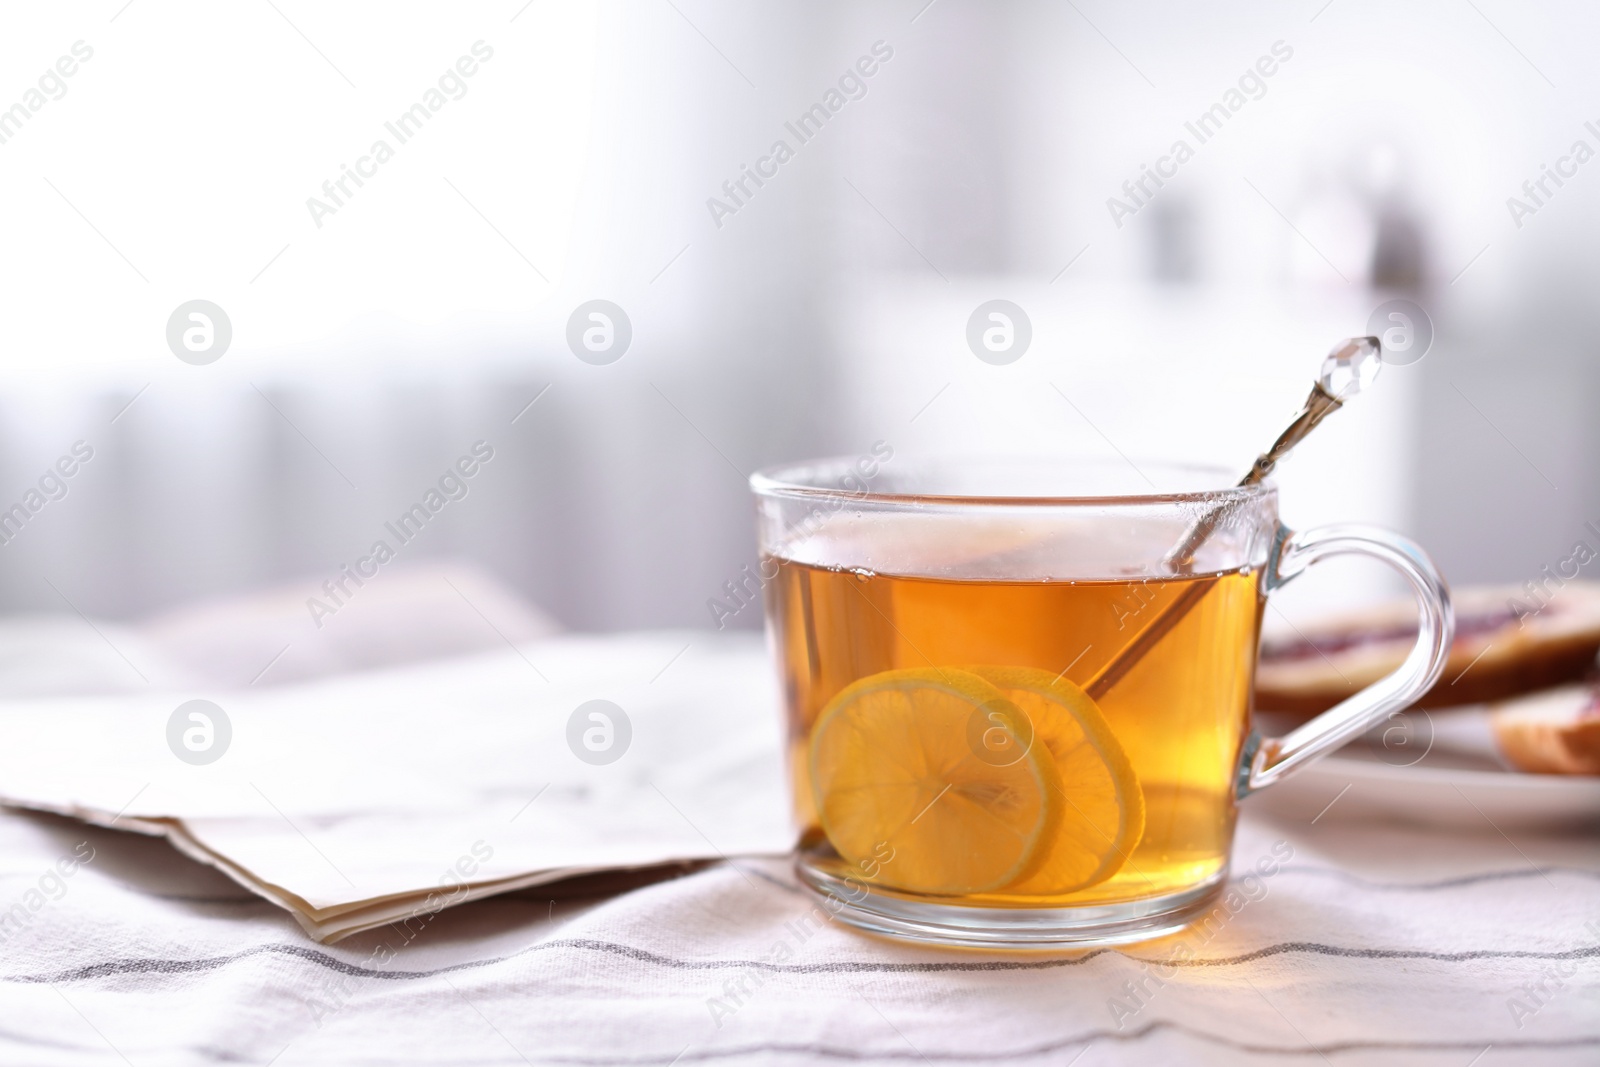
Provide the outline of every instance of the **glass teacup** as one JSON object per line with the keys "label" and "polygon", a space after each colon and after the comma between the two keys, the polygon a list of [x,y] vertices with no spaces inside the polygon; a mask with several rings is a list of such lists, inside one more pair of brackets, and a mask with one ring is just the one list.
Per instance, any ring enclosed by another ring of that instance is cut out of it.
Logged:
{"label": "glass teacup", "polygon": [[[1148,938],[1175,930],[1209,909],[1226,879],[1238,800],[1343,744],[1426,692],[1443,670],[1454,627],[1447,589],[1423,551],[1398,534],[1348,525],[1294,533],[1280,525],[1272,483],[1229,488],[1226,472],[1194,468],[1051,461],[949,461],[888,465],[869,459],[818,461],[755,475],[769,633],[782,671],[795,817],[802,829],[799,873],[839,918],[870,931],[917,940],[1012,948]],[[1344,554],[1374,556],[1400,571],[1417,593],[1420,617],[1415,647],[1398,670],[1283,738],[1260,738],[1251,727],[1251,693],[1265,597],[1323,558]],[[1205,535],[1192,554],[1172,555],[1198,528]]]}

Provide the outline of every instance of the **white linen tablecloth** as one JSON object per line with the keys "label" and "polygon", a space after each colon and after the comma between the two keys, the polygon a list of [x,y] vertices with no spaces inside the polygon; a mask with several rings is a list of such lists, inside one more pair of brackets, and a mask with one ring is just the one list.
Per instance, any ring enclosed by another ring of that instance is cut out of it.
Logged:
{"label": "white linen tablecloth", "polygon": [[[610,1065],[757,1063],[1095,1065],[1125,1063],[1501,1065],[1594,1064],[1600,1057],[1600,850],[1593,835],[1405,828],[1293,815],[1269,793],[1248,802],[1235,847],[1233,890],[1207,923],[1160,942],[1063,954],[1007,955],[917,948],[864,937],[829,919],[782,860],[736,859],[622,891],[555,885],[461,905],[431,917],[317,946],[286,912],[156,839],[0,808],[0,1067],[73,1064]],[[124,691],[189,668],[157,669],[164,644],[142,647],[154,632],[0,619],[0,682],[11,696]],[[223,663],[265,662],[280,646],[279,633],[205,620],[241,647],[207,653]],[[362,639],[391,653],[335,666],[371,666],[466,651],[459,641],[434,649]],[[384,624],[397,633],[434,634],[436,626],[401,625],[387,604]],[[505,618],[473,647],[499,647]],[[145,668],[141,683],[123,658],[133,651]],[[430,620],[455,601],[424,605]],[[262,612],[231,607],[224,620]]]}
{"label": "white linen tablecloth", "polygon": [[1281,825],[1253,811],[1242,821],[1234,869],[1294,850],[1275,874],[1236,880],[1233,899],[1208,927],[1155,943],[1066,954],[1008,955],[913,948],[861,936],[828,919],[781,860],[734,860],[609,896],[555,899],[548,889],[461,905],[410,931],[392,926],[324,947],[310,942],[287,914],[157,841],[49,817],[3,811],[0,819],[0,1005],[0,1064],[391,1064],[995,1063],[1006,1064],[1217,1063],[1491,1065],[1594,1063],[1600,1054],[1600,871],[1593,837],[1453,833],[1330,823]]}

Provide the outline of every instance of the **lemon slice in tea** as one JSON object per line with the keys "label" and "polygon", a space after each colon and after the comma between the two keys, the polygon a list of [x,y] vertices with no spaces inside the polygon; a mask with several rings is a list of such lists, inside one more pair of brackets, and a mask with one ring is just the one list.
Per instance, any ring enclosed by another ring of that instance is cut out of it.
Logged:
{"label": "lemon slice in tea", "polygon": [[999,762],[982,758],[971,739],[983,729],[998,729],[1019,740],[1026,735],[1026,716],[991,685],[971,673],[955,669],[905,669],[876,673],[845,688],[824,708],[812,732],[809,755],[811,784],[820,822],[836,852],[860,871],[874,870],[878,882],[920,893],[951,895],[987,892],[1017,880],[1038,864],[1041,851],[1056,840],[1065,798],[1052,755],[1043,746],[1017,744],[1021,757]]}
{"label": "lemon slice in tea", "polygon": [[1082,889],[1111,877],[1122,867],[1143,834],[1145,813],[1142,789],[1126,755],[1094,701],[1078,686],[1037,669],[1022,667],[966,667],[966,671],[985,679],[1029,719],[1024,731],[1032,735],[1035,747],[1054,763],[1062,810],[1053,838],[1005,891],[1024,895],[1055,895]]}

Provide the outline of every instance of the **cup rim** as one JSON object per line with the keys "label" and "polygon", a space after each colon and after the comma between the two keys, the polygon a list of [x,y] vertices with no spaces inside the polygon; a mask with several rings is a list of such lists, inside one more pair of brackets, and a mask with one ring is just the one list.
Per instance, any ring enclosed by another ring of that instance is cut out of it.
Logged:
{"label": "cup rim", "polygon": [[847,476],[861,477],[857,465],[860,457],[836,456],[764,467],[749,477],[749,485],[755,496],[795,499],[841,499],[850,501],[902,505],[1051,507],[1180,504],[1223,504],[1238,503],[1275,494],[1277,485],[1269,478],[1251,485],[1237,485],[1232,470],[1217,465],[1095,456],[998,455],[984,456],[954,454],[921,456],[909,462],[916,466],[1003,465],[1011,468],[1074,465],[1129,469],[1148,481],[1152,472],[1215,480],[1216,488],[1140,493],[981,493],[899,492],[850,488],[840,483]]}

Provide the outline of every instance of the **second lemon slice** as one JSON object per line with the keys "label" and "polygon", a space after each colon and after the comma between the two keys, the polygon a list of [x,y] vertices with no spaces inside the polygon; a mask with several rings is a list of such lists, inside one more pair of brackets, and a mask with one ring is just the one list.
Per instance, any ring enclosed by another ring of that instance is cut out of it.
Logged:
{"label": "second lemon slice", "polygon": [[965,667],[991,684],[1026,716],[1036,750],[1044,750],[1055,766],[1062,810],[1052,839],[1003,891],[1021,895],[1061,895],[1104,881],[1120,870],[1143,835],[1145,812],[1142,790],[1129,760],[1094,701],[1077,686],[1031,667]]}
{"label": "second lemon slice", "polygon": [[1052,754],[1042,745],[1027,745],[1024,755],[1001,765],[981,757],[971,739],[985,729],[1003,731],[1018,739],[1032,738],[1022,711],[985,680],[964,670],[942,669],[885,671],[860,680],[838,693],[819,716],[810,740],[810,779],[820,821],[837,853],[879,882],[915,892],[950,895],[991,892],[1039,868],[1043,851],[1053,851],[1066,799]]}

